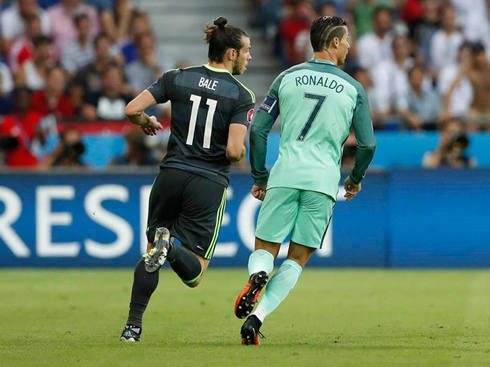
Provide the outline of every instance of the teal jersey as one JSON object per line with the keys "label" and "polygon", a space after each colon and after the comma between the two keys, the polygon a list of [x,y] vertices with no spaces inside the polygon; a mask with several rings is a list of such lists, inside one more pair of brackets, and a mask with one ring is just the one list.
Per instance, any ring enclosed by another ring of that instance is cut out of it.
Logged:
{"label": "teal jersey", "polygon": [[[366,93],[358,82],[328,61],[320,60],[312,60],[290,68],[279,75],[271,86],[267,97],[260,107],[253,125],[251,135],[251,156],[252,172],[256,184],[267,184],[268,188],[283,187],[314,191],[324,193],[336,199],[340,177],[340,168],[343,145],[348,136],[350,128],[353,124],[359,146],[356,158],[356,166],[351,174],[351,178],[356,184],[361,181],[374,153],[375,141]],[[262,152],[263,137],[267,135],[274,121],[281,114],[281,134],[278,158],[268,177]]]}

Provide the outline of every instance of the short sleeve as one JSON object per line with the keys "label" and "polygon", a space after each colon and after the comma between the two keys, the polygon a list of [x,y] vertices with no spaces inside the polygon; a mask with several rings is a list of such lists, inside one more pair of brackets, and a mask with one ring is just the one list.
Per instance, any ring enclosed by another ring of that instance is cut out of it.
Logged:
{"label": "short sleeve", "polygon": [[248,127],[252,120],[254,111],[255,103],[255,97],[252,92],[247,90],[241,89],[239,97],[236,102],[235,107],[232,114],[231,123],[235,123],[242,124]]}
{"label": "short sleeve", "polygon": [[173,81],[178,70],[169,70],[163,74],[160,78],[151,84],[147,89],[151,93],[155,99],[157,103],[164,103],[171,99],[171,92]]}

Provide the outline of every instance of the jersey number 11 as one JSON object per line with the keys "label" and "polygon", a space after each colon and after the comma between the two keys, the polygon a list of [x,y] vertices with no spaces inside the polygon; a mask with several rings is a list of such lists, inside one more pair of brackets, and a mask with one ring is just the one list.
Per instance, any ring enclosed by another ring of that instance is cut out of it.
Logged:
{"label": "jersey number 11", "polygon": [[[211,141],[213,120],[216,109],[217,104],[217,100],[211,99],[207,99],[206,103],[209,107],[206,119],[204,135],[203,148],[208,149],[210,148]],[[190,117],[188,134],[186,142],[187,145],[193,145],[195,131],[199,109],[200,104],[202,97],[197,95],[192,94],[189,99],[193,102],[192,106],[191,117]]]}

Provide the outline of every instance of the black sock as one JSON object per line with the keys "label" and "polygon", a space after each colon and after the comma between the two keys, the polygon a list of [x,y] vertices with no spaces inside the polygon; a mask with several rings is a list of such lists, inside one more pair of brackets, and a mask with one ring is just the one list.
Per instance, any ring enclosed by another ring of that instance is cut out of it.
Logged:
{"label": "black sock", "polygon": [[192,283],[199,277],[202,271],[201,264],[199,260],[194,254],[175,245],[172,245],[168,255],[167,259],[171,267],[178,276],[187,284]]}
{"label": "black sock", "polygon": [[144,259],[141,259],[135,268],[132,292],[129,315],[127,323],[138,327],[142,327],[142,318],[151,296],[157,287],[159,279],[159,271],[152,273],[148,273],[145,269]]}

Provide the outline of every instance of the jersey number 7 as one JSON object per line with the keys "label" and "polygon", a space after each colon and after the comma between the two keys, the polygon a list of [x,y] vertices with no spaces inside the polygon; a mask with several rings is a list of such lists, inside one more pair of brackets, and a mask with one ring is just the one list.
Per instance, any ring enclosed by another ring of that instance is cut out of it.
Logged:
{"label": "jersey number 7", "polygon": [[[216,109],[217,104],[217,100],[211,99],[207,99],[206,103],[209,107],[206,119],[204,135],[203,148],[208,149],[210,148],[211,141],[213,120]],[[193,102],[192,106],[191,115],[189,123],[189,127],[188,134],[186,142],[187,145],[192,145],[193,143],[199,108],[202,97],[197,95],[192,94],[189,99]]]}
{"label": "jersey number 7", "polygon": [[307,120],[300,134],[297,139],[297,140],[301,141],[305,141],[304,140],[319,112],[324,102],[327,98],[329,96],[318,95],[304,92],[304,99],[312,99],[316,101],[316,103]]}

